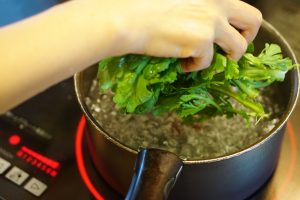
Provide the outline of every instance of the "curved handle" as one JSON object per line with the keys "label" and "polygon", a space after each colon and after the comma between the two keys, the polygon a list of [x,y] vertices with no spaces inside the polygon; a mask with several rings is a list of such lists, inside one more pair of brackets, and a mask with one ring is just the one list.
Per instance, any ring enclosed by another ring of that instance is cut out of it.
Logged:
{"label": "curved handle", "polygon": [[181,171],[183,164],[180,158],[176,155],[170,152],[164,150],[156,149],[141,149],[138,154],[136,162],[134,175],[128,192],[126,196],[125,200],[165,200],[168,196],[170,191],[173,187]]}

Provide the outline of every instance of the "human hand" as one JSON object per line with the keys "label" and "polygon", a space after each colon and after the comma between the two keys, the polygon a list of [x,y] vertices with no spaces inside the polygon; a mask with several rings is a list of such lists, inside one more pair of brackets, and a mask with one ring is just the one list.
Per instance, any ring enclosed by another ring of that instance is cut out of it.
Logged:
{"label": "human hand", "polygon": [[121,48],[123,53],[131,53],[144,54],[161,57],[175,57],[186,58],[183,65],[185,71],[193,71],[205,68],[209,66],[213,58],[213,43],[217,44],[227,53],[228,57],[237,60],[241,57],[246,50],[247,46],[255,37],[262,21],[262,16],[259,10],[239,0],[155,0],[122,0],[116,3],[120,9],[118,15],[123,15],[120,25],[122,34],[126,38],[118,48]]}

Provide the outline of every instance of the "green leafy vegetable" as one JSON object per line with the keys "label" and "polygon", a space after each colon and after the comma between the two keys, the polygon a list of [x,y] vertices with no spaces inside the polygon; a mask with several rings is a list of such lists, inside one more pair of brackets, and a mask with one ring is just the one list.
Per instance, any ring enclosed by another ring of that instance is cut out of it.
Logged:
{"label": "green leafy vegetable", "polygon": [[[247,120],[253,116],[258,118],[262,118],[268,116],[263,107],[257,100],[260,88],[266,87],[276,81],[283,81],[286,73],[294,67],[291,59],[287,58],[283,58],[280,47],[275,44],[266,44],[265,47],[258,56],[253,56],[254,47],[251,43],[244,55],[238,62],[231,60],[224,56],[219,48],[215,48],[214,58],[210,67],[202,71],[187,73],[182,72],[181,64],[181,60],[176,58],[159,58],[141,55],[129,55],[104,59],[99,64],[98,76],[99,82],[99,87],[101,92],[106,92],[110,90],[114,93],[113,101],[118,105],[120,109],[127,113],[140,113],[151,112],[156,115],[172,111],[176,112],[183,118],[188,121],[203,120],[216,115],[223,115],[232,116],[238,113]],[[233,100],[242,105],[237,108],[233,106]]]}

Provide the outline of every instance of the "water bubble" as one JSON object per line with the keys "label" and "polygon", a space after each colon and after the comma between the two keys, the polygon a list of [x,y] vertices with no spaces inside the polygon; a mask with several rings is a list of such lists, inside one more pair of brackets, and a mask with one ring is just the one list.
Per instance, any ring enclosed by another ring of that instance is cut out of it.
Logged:
{"label": "water bubble", "polygon": [[[181,119],[174,113],[170,113],[163,116],[155,117],[149,114],[138,115],[136,114],[121,114],[112,100],[112,93],[104,94],[99,94],[98,85],[96,81],[94,81],[90,90],[89,97],[85,98],[85,101],[92,114],[105,131],[125,145],[137,150],[140,147],[148,147],[159,148],[174,152],[179,155],[183,159],[206,159],[220,156],[237,151],[251,145],[266,135],[279,122],[278,118],[272,118],[268,120],[262,120],[255,126],[255,119],[250,119],[250,127],[247,127],[243,118],[239,116],[235,116],[229,119],[224,116],[218,116],[201,123],[194,124],[193,126],[182,123]],[[281,108],[276,104],[272,104],[272,107],[267,107],[268,112],[280,113]],[[267,98],[262,98],[263,101],[267,102],[271,101]]]}

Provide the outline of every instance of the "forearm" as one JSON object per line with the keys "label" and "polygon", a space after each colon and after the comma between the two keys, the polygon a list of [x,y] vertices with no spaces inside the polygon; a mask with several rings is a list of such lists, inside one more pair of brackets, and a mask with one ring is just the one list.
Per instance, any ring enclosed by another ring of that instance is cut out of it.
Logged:
{"label": "forearm", "polygon": [[122,38],[116,29],[115,19],[111,19],[111,15],[104,15],[105,10],[90,8],[94,5],[88,3],[89,1],[77,0],[54,7],[46,12],[12,25],[0,29],[0,54],[2,58],[0,61],[0,113],[10,108],[45,89],[46,88],[70,76],[104,57],[119,54],[123,54],[116,47]]}

